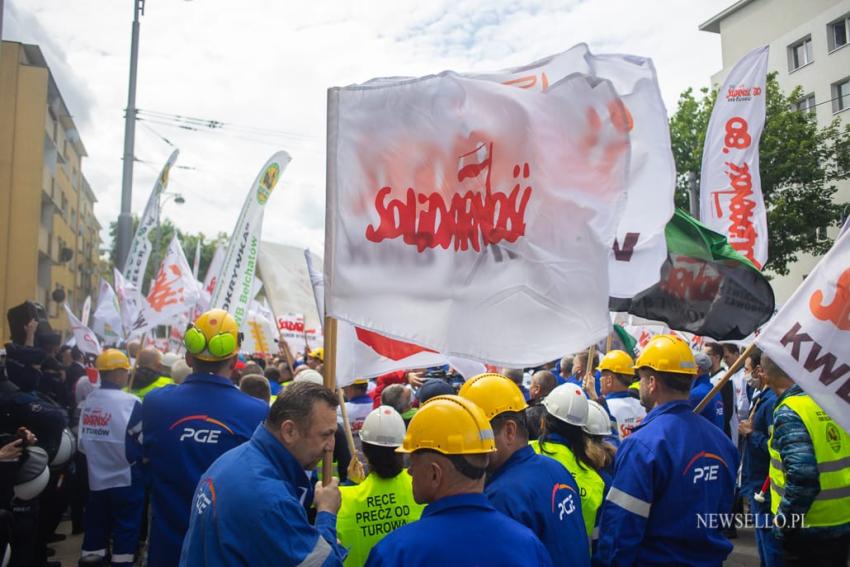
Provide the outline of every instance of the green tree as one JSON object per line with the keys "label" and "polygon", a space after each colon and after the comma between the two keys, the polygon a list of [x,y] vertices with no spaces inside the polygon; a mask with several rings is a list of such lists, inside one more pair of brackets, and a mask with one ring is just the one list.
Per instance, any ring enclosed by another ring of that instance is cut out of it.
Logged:
{"label": "green tree", "polygon": [[[847,205],[835,203],[836,183],[850,177],[850,124],[842,127],[838,119],[823,128],[818,127],[814,114],[796,110],[796,105],[804,96],[799,86],[786,96],[779,87],[775,73],[768,75],[767,86],[766,124],[760,140],[760,170],[763,193],[768,213],[768,262],[763,269],[785,276],[800,253],[825,254],[833,243],[825,237],[825,228],[839,225],[842,220],[842,209]],[[680,95],[676,112],[670,119],[671,141],[678,172],[676,196],[676,206],[688,210],[688,172],[700,175],[703,148],[707,127],[717,94],[703,87],[697,97],[690,87]]]}
{"label": "green tree", "polygon": [[[228,235],[221,231],[215,238],[204,237],[203,233],[195,234],[181,231],[175,227],[171,219],[165,218],[161,223],[159,229],[155,228],[149,233],[149,238],[152,244],[152,249],[143,281],[143,293],[147,293],[149,284],[160,264],[175,233],[175,231],[191,268],[194,264],[194,258],[198,241],[201,240],[201,255],[198,274],[202,281],[218,245],[227,245]],[[109,232],[112,242],[109,252],[109,259],[112,265],[116,265],[117,253],[117,222],[110,222]],[[139,219],[134,215],[132,220],[133,224],[133,233],[135,234]]]}

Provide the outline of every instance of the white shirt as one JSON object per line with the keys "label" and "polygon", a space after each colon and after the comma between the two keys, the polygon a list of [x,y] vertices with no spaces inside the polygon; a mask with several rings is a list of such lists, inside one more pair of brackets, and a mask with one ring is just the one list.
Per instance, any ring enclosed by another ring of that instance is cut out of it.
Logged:
{"label": "white shirt", "polygon": [[622,440],[629,436],[632,432],[642,421],[646,414],[645,408],[641,405],[639,400],[629,395],[622,397],[617,397],[611,398],[610,395],[605,400],[611,415],[617,422],[617,428],[619,439]]}

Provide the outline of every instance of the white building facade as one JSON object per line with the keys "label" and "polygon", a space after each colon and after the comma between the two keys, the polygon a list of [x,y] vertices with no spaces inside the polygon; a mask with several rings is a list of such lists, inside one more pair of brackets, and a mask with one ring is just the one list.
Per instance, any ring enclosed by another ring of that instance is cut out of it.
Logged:
{"label": "white building facade", "polygon": [[[766,44],[770,47],[769,72],[777,72],[777,80],[784,93],[788,94],[799,85],[806,96],[799,106],[801,111],[815,112],[819,126],[824,126],[836,118],[845,123],[850,122],[850,0],[740,0],[702,24],[700,30],[721,35],[723,69],[711,77],[713,87],[717,88],[737,61],[751,49]],[[807,254],[798,254],[799,261],[791,266],[789,276],[775,277],[772,282],[776,296],[777,305],[783,305],[820,259]],[[845,206],[845,218],[850,212],[850,182],[844,181],[838,185],[835,201]],[[838,230],[829,230],[822,238],[834,238]]]}

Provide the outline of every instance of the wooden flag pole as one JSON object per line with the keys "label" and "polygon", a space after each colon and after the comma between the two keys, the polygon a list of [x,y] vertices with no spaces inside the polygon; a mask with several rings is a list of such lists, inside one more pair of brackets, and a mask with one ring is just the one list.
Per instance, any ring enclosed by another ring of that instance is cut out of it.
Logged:
{"label": "wooden flag pole", "polygon": [[699,414],[716,394],[721,391],[724,386],[731,378],[743,365],[746,358],[756,347],[756,343],[753,342],[743,351],[737,360],[733,363],[720,380],[704,398],[700,402],[694,409],[692,413]]}
{"label": "wooden flag pole", "polygon": [[583,379],[583,386],[586,394],[589,399],[593,400],[597,399],[595,384],[595,380],[593,362],[596,352],[596,348],[595,344],[588,347],[585,373]]}
{"label": "wooden flag pole", "polygon": [[282,333],[280,333],[279,337],[279,345],[283,344],[283,350],[285,358],[291,374],[292,374],[294,378],[294,360],[291,352],[287,342],[284,337]]}
{"label": "wooden flag pole", "polygon": [[365,470],[363,465],[358,456],[355,443],[342,389],[337,389],[337,393],[343,419],[343,425],[347,443],[351,457],[351,462],[348,467],[349,477],[351,480],[358,484],[365,479]]}
{"label": "wooden flag pole", "polygon": [[[145,343],[147,338],[147,331],[142,335],[141,339],[139,352],[135,358],[130,376],[129,382],[127,386],[127,391],[132,393],[135,377],[136,371],[138,367],[138,363],[139,355],[144,348]],[[128,358],[129,356],[129,348],[128,350]]]}
{"label": "wooden flag pole", "polygon": [[[334,318],[326,317],[324,327],[324,343],[323,374],[324,386],[333,393],[336,389],[336,361],[337,339],[337,322]],[[331,481],[333,456],[332,453],[326,453],[323,458],[322,473],[322,481],[323,485],[328,485]]]}
{"label": "wooden flag pole", "polygon": [[611,351],[613,344],[613,331],[610,331],[607,337],[606,344],[606,351],[605,349],[606,354]]}

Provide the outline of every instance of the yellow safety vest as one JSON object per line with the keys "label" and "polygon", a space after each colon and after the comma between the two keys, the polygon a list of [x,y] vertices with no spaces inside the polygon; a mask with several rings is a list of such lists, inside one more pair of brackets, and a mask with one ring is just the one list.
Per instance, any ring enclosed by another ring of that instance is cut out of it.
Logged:
{"label": "yellow safety vest", "polygon": [[546,441],[546,452],[541,451],[538,440],[534,440],[529,443],[536,453],[544,455],[554,459],[559,462],[571,473],[579,488],[581,500],[582,513],[589,540],[591,541],[597,513],[602,504],[604,495],[604,480],[596,471],[585,464],[580,464],[571,449],[563,444],[550,441]]}
{"label": "yellow safety vest", "polygon": [[147,394],[156,389],[161,388],[170,384],[175,384],[172,378],[164,376],[160,376],[159,378],[150,384],[140,389],[134,390],[129,392],[139,397],[142,401]]}
{"label": "yellow safety vest", "polygon": [[364,565],[371,550],[384,537],[395,529],[419,519],[424,507],[413,500],[412,477],[404,470],[393,478],[385,479],[371,472],[360,485],[340,487],[342,502],[337,517],[337,536],[341,543],[350,550],[344,563],[344,567],[360,567]]}
{"label": "yellow safety vest", "polygon": [[[809,527],[823,527],[839,525],[850,522],[850,436],[807,394],[789,396],[776,406],[776,410],[783,406],[787,406],[801,418],[812,441],[819,471],[820,491],[804,518],[804,526]],[[772,513],[776,514],[782,497],[785,492],[785,475],[780,453],[773,446],[773,434],[772,429],[769,444],[770,465],[769,469]]]}

